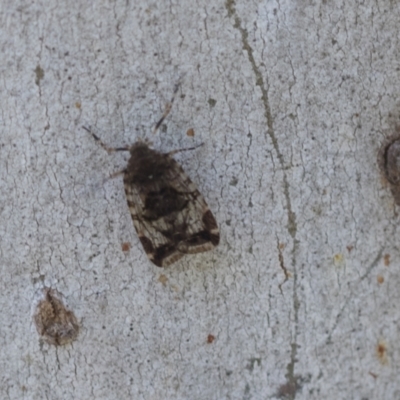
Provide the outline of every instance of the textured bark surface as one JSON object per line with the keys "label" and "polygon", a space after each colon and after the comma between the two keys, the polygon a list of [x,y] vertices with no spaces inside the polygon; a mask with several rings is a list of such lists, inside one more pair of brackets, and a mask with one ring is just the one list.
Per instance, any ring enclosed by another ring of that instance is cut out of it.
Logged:
{"label": "textured bark surface", "polygon": [[[343,2],[279,1],[110,1],[87,2],[2,0],[0,7],[1,80],[0,169],[0,292],[1,320],[0,399],[400,399],[400,292],[399,213],[389,185],[382,176],[377,158],[381,146],[399,124],[400,60],[400,3],[383,1]],[[144,137],[153,141],[153,148],[163,152],[204,143],[204,147],[175,156],[204,196],[220,225],[221,243],[215,251],[186,258],[167,269],[157,269],[148,260],[138,240],[128,211],[121,176],[107,181],[107,177],[125,166],[124,154],[108,155],[81,126],[90,126],[109,146],[124,146]],[[35,306],[44,287],[60,292],[79,322],[79,336],[70,344],[56,347],[41,340],[34,323]],[[179,79],[183,81],[171,113],[157,136],[150,133]]]}

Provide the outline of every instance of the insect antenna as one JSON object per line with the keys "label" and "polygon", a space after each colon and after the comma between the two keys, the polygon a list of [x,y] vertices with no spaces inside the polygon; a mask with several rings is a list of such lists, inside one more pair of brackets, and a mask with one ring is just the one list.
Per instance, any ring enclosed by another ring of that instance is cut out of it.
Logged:
{"label": "insect antenna", "polygon": [[109,153],[111,153],[121,151],[129,151],[130,149],[130,147],[129,146],[114,148],[112,148],[108,146],[96,135],[88,128],[84,126],[82,128],[86,130],[87,132],[91,134],[96,141],[97,142]]}
{"label": "insect antenna", "polygon": [[165,119],[169,114],[172,108],[172,106],[176,96],[176,94],[179,88],[181,83],[179,82],[175,85],[173,95],[169,103],[167,103],[163,114],[162,116],[156,124],[154,130],[153,129],[153,134],[155,134],[158,130],[161,125]]}
{"label": "insect antenna", "polygon": [[[93,133],[90,129],[85,126],[81,127],[91,134],[94,138],[109,154],[114,152],[123,151],[129,151],[131,147],[127,146],[118,148],[112,148],[103,143],[100,138]],[[117,171],[104,180],[103,183],[110,179],[117,177],[126,173],[126,169],[122,169],[124,170]]]}

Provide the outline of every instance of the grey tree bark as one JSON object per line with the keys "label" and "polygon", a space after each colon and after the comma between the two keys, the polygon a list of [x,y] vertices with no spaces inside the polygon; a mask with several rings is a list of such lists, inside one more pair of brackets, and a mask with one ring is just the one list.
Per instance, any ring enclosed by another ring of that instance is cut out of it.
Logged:
{"label": "grey tree bark", "polygon": [[[86,2],[3,0],[0,5],[1,80],[0,185],[0,291],[1,321],[0,398],[11,399],[400,399],[399,284],[398,208],[376,161],[380,147],[398,128],[400,88],[399,35],[400,3],[383,1],[348,2],[274,1],[112,1]],[[109,146],[122,146],[147,137],[156,149],[164,152],[205,142],[201,148],[175,156],[204,195],[220,225],[221,243],[215,251],[188,257],[164,270],[151,265],[138,239],[129,214],[121,178],[106,178],[126,165],[124,154],[108,155],[81,126],[90,126]],[[79,323],[79,335],[72,343],[48,344],[34,326],[36,309],[45,288],[57,292]],[[183,82],[167,122],[156,136],[150,133],[179,79]]]}

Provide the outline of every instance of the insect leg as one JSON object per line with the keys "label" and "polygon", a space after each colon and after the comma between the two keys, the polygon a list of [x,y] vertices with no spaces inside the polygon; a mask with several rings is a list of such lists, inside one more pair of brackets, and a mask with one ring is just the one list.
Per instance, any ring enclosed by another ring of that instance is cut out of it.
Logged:
{"label": "insect leg", "polygon": [[108,179],[112,179],[117,177],[121,175],[123,175],[127,172],[126,169],[122,169],[124,170],[117,171],[110,175]]}
{"label": "insect leg", "polygon": [[175,154],[180,152],[185,151],[193,150],[204,145],[204,143],[199,143],[201,144],[192,147],[177,149],[170,152],[166,154],[169,156],[171,156]]}

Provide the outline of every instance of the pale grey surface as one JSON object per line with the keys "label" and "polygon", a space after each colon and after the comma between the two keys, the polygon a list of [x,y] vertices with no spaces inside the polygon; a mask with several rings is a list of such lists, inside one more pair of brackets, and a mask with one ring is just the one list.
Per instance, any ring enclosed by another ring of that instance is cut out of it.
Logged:
{"label": "pale grey surface", "polygon": [[[400,399],[399,303],[400,299],[399,215],[390,193],[380,176],[375,157],[384,138],[392,133],[399,114],[400,71],[399,36],[400,5],[396,2],[366,1],[358,5],[351,2],[264,1],[260,2],[161,1],[57,2],[1,1],[0,210],[1,325],[0,394],[1,399],[254,399]],[[221,244],[214,252],[188,258],[163,271],[149,264],[131,223],[120,178],[102,183],[107,176],[124,166],[124,155],[109,156],[80,126],[89,124],[108,145],[126,145],[144,136],[153,138],[155,149],[167,151],[204,142],[203,148],[176,156],[207,199],[221,226]],[[72,345],[56,348],[40,342],[31,318],[37,294],[45,285],[61,292],[81,322],[81,335]],[[152,137],[150,131],[172,93],[173,86],[183,75],[182,86],[164,132]],[[122,242],[133,244],[129,253],[121,252]],[[197,133],[193,139],[185,135],[190,127]],[[388,350],[378,358],[377,345]],[[207,343],[208,334],[216,336],[212,344]],[[390,254],[390,264],[385,266],[384,255]],[[291,274],[286,283],[283,267]]]}

